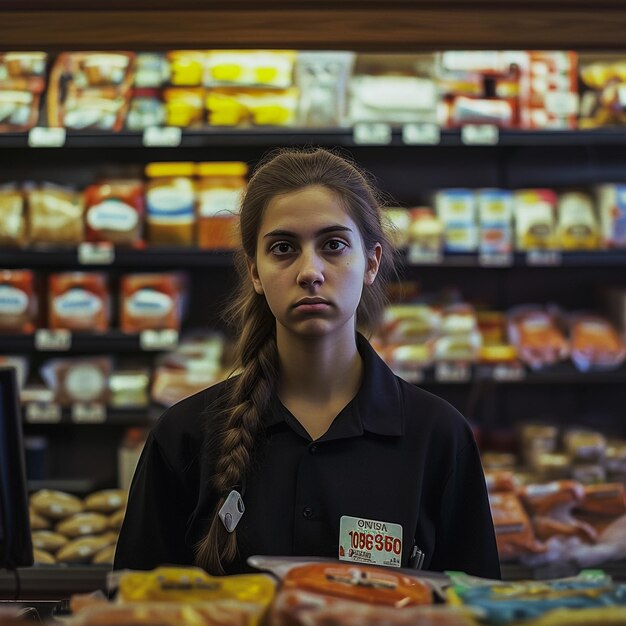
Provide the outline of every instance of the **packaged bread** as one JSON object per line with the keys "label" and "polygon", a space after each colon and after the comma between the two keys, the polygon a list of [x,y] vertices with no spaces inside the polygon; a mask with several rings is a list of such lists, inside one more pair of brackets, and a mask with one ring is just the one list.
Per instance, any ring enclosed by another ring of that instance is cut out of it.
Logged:
{"label": "packaged bread", "polygon": [[38,531],[33,531],[31,535],[34,548],[46,551],[53,554],[69,542],[68,538],[64,535],[57,532],[45,530]]}
{"label": "packaged bread", "polygon": [[102,549],[93,555],[91,563],[99,565],[112,565],[114,561],[116,547],[114,543]]}
{"label": "packaged bread", "polygon": [[52,565],[56,563],[56,560],[53,555],[46,551],[37,548],[33,548],[33,553],[34,565]]}
{"label": "packaged bread", "polygon": [[54,359],[47,362],[41,367],[40,372],[48,387],[54,390],[54,401],[63,406],[69,406],[76,403],[92,403],[107,404],[109,397],[109,379],[112,368],[112,359],[107,357],[72,357]]}
{"label": "packaged bread", "polygon": [[0,331],[12,331],[20,333],[31,333],[35,330],[38,313],[38,300],[36,296],[34,271],[29,270],[0,270]]}
{"label": "packaged bread", "polygon": [[52,490],[44,489],[31,494],[29,502],[33,510],[39,514],[54,520],[60,520],[83,510],[83,504],[81,500],[75,496],[58,490]]}
{"label": "packaged bread", "polygon": [[442,316],[441,311],[434,307],[420,304],[399,304],[386,307],[383,316],[382,334],[386,342],[392,344],[419,344],[436,336],[439,332],[442,322]]}
{"label": "packaged bread", "polygon": [[85,228],[86,240],[96,242],[105,241],[121,246],[131,246],[139,243],[142,239],[143,223],[143,183],[138,180],[110,180],[89,186],[85,190]]}
{"label": "packaged bread", "polygon": [[600,231],[592,200],[588,194],[579,192],[567,192],[559,195],[558,202],[558,233],[559,247],[564,250],[596,250],[600,248]]}
{"label": "packaged bread", "polygon": [[49,520],[45,517],[36,512],[32,507],[29,507],[29,513],[30,527],[32,531],[43,530],[48,530],[51,528],[51,524]]}
{"label": "packaged bread", "polygon": [[88,512],[81,512],[73,515],[59,522],[55,527],[55,531],[69,538],[73,538],[90,535],[97,535],[102,533],[108,528],[108,520],[106,516],[98,513]]}
{"label": "packaged bread", "polygon": [[498,552],[501,561],[511,560],[527,553],[538,553],[545,552],[545,546],[536,539],[533,528],[527,513],[515,492],[489,493],[489,499],[496,537]]}
{"label": "packaged bread", "polygon": [[68,272],[49,275],[49,305],[48,324],[50,329],[65,329],[73,331],[90,331],[103,332],[108,330],[110,322],[110,302],[108,290],[108,278],[106,274],[93,272]]}
{"label": "packaged bread", "polygon": [[557,195],[552,189],[527,189],[514,192],[515,237],[517,250],[554,249],[558,247],[556,216]]}
{"label": "packaged bread", "polygon": [[126,505],[128,494],[127,490],[117,489],[108,489],[89,494],[84,500],[85,510],[89,511],[93,511],[105,514],[110,514],[124,508]]}
{"label": "packaged bread", "polygon": [[537,369],[554,364],[567,358],[570,352],[570,346],[561,329],[556,316],[550,312],[545,311],[539,308],[529,307],[519,307],[510,312],[508,318],[508,332],[511,343],[516,346],[520,359],[532,368]]}
{"label": "packaged bread", "polygon": [[6,184],[0,186],[0,246],[24,246],[27,242],[27,219],[26,215],[24,194],[16,184]]}
{"label": "packaged bread", "polygon": [[623,363],[626,356],[626,346],[613,326],[608,320],[598,315],[585,313],[580,313],[571,315],[569,320],[571,355],[572,360],[579,370],[585,372],[591,370],[605,370],[617,368]]}
{"label": "packaged bread", "polygon": [[62,245],[77,245],[83,241],[83,203],[81,195],[68,188],[49,184],[39,186],[27,190],[28,212],[28,230],[30,243],[37,244]]}
{"label": "packaged bread", "polygon": [[128,333],[134,333],[149,329],[159,330],[164,329],[172,329],[176,330],[180,328],[184,302],[184,279],[180,274],[172,273],[160,274],[131,274],[122,276],[120,283],[120,326],[122,331]]}
{"label": "packaged bread", "polygon": [[55,556],[59,563],[79,564],[84,563],[90,563],[95,554],[109,545],[109,541],[106,537],[94,536],[87,536],[71,540],[58,550]]}
{"label": "packaged bread", "polygon": [[605,484],[587,485],[584,488],[584,496],[582,501],[578,505],[576,511],[577,515],[581,513],[592,515],[615,517],[626,514],[626,497],[625,488],[623,483],[603,483]]}

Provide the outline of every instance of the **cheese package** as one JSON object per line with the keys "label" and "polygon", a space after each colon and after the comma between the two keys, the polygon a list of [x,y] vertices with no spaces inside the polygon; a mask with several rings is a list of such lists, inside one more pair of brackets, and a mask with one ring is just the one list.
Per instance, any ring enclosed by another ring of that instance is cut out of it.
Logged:
{"label": "cheese package", "polygon": [[204,86],[228,85],[233,86],[254,86],[284,88],[290,87],[294,80],[294,65],[296,58],[296,52],[288,50],[208,50],[203,61],[204,68],[203,81]]}
{"label": "cheese package", "polygon": [[38,307],[38,301],[35,290],[35,280],[33,270],[0,270],[0,331],[11,331],[25,333],[30,333],[34,331],[37,325]]}
{"label": "cheese package", "polygon": [[200,248],[219,250],[236,248],[239,244],[238,223],[239,208],[246,185],[245,178],[248,168],[244,162],[207,162],[197,164],[198,184],[198,202],[197,211],[198,226],[197,241]]}
{"label": "cheese package", "polygon": [[446,252],[472,252],[476,250],[478,245],[478,231],[476,217],[476,199],[473,191],[468,189],[449,189],[438,191],[435,195],[435,208],[438,219],[442,222],[444,230],[444,244]]}
{"label": "cheese package", "polygon": [[145,330],[157,330],[168,329],[179,330],[184,307],[185,291],[184,287],[185,281],[181,274],[173,273],[161,274],[130,274],[121,277],[120,286],[120,329],[126,333],[136,333]]}
{"label": "cheese package", "polygon": [[129,246],[137,244],[141,241],[143,226],[143,186],[140,180],[111,180],[86,187],[84,192],[85,204],[85,228],[86,240],[95,242],[106,241],[116,245]]}
{"label": "cheese package", "polygon": [[28,212],[28,230],[30,243],[37,244],[66,245],[77,245],[83,241],[83,200],[81,195],[68,188],[58,186],[50,184],[44,184],[27,190]]}
{"label": "cheese package", "polygon": [[24,194],[15,184],[7,184],[0,186],[0,246],[23,246],[27,241],[27,223]]}
{"label": "cheese package", "polygon": [[49,297],[48,326],[52,329],[64,329],[75,331],[103,332],[108,330],[110,322],[110,306],[107,275],[103,273],[80,272],[57,273],[49,275]]}
{"label": "cheese package", "polygon": [[615,369],[621,365],[626,357],[626,346],[621,338],[609,321],[599,315],[578,313],[569,317],[571,356],[573,362],[580,371]]}

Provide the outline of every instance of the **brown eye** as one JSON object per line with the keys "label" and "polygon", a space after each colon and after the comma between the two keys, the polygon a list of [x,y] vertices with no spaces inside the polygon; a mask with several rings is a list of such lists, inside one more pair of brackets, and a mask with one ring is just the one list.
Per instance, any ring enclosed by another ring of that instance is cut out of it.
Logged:
{"label": "brown eye", "polygon": [[344,250],[349,245],[340,240],[336,239],[332,239],[325,243],[324,248],[331,251],[335,252],[339,252]]}
{"label": "brown eye", "polygon": [[277,255],[283,255],[291,253],[294,249],[292,245],[287,242],[277,242],[270,247],[270,253]]}

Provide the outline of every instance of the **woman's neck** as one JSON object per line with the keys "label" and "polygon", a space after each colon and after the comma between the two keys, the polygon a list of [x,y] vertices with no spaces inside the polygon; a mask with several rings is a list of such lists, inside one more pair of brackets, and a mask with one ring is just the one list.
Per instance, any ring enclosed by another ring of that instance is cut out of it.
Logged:
{"label": "woman's neck", "polygon": [[357,392],[360,384],[362,372],[362,362],[356,346],[356,333],[352,331],[330,336],[303,337],[285,333],[281,333],[279,328],[277,335],[280,369],[278,388],[279,397],[283,400],[296,398],[305,403],[328,405],[346,398],[351,399]]}

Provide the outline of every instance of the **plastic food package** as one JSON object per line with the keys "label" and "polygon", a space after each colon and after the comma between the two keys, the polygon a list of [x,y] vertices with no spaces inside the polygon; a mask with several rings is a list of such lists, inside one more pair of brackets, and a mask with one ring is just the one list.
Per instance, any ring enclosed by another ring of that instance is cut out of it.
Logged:
{"label": "plastic food package", "polygon": [[29,190],[27,194],[28,204],[28,229],[30,242],[36,244],[48,244],[77,245],[83,241],[83,201],[81,196],[70,189],[50,184],[45,184]]}
{"label": "plastic food package", "polygon": [[136,56],[135,72],[134,77],[134,86],[137,88],[159,88],[170,80],[170,65],[168,60],[164,54],[155,52],[138,52]]}
{"label": "plastic food package", "polygon": [[34,273],[30,270],[0,270],[0,330],[4,332],[9,330],[24,333],[30,333],[35,330],[38,311],[38,303],[34,286]]}
{"label": "plastic food package", "polygon": [[124,245],[128,246],[139,243],[142,237],[143,215],[143,184],[137,180],[110,180],[87,187],[84,192],[85,204],[85,225],[87,241],[107,241],[117,245]]}
{"label": "plastic food package", "polygon": [[514,191],[515,232],[516,248],[520,250],[547,249],[555,249],[558,243],[556,233],[556,213],[557,197],[555,191],[548,189],[529,189]]}
{"label": "plastic food package", "polygon": [[29,504],[35,512],[50,519],[57,520],[65,518],[76,513],[82,512],[84,508],[82,501],[74,495],[64,492],[56,490],[39,490],[31,495],[29,499]]}
{"label": "plastic food package", "polygon": [[393,344],[419,344],[435,337],[440,332],[442,321],[442,311],[428,305],[410,304],[404,305],[393,305],[386,307],[383,316],[382,334],[386,342]]}
{"label": "plastic food package", "polygon": [[203,125],[205,92],[204,88],[184,87],[173,87],[163,90],[163,98],[165,110],[165,123],[170,126],[174,126],[186,128],[199,127]]}
{"label": "plastic food package", "polygon": [[130,370],[117,370],[112,373],[110,379],[110,406],[114,408],[146,408],[149,404],[150,369],[146,368],[137,368]]}
{"label": "plastic food package", "polygon": [[105,357],[75,358],[54,359],[45,363],[41,369],[41,374],[48,387],[55,391],[55,402],[63,406],[67,406],[77,403],[94,403],[107,404],[109,397],[109,379],[112,368],[112,359]]}
{"label": "plastic food package", "polygon": [[297,118],[299,91],[297,87],[291,87],[284,89],[253,88],[237,87],[215,87],[208,90],[206,98],[206,106],[208,122],[211,126],[277,126],[286,127],[295,125]]}
{"label": "plastic food package", "polygon": [[45,89],[46,81],[46,64],[47,54],[43,52],[28,52],[8,52],[0,53],[0,132],[24,132],[37,124],[39,117],[39,106],[42,93]]}
{"label": "plastic food package", "polygon": [[478,231],[476,223],[476,203],[474,191],[466,189],[449,189],[439,191],[435,194],[434,201],[437,216],[444,226],[445,252],[470,252],[477,250],[478,240]]}
{"label": "plastic food package", "polygon": [[570,428],[563,434],[563,445],[573,462],[598,463],[603,461],[605,457],[607,445],[607,441],[604,435],[599,432],[578,428]]}
{"label": "plastic food package", "polygon": [[227,85],[236,86],[256,86],[280,88],[290,87],[293,83],[293,72],[297,52],[288,50],[208,50],[204,59],[204,71],[203,82],[205,86]]}
{"label": "plastic food package", "polygon": [[435,214],[434,210],[429,207],[416,207],[409,210],[410,223],[409,223],[407,236],[409,249],[409,261],[418,262],[423,259],[429,261],[436,262],[441,256],[444,245],[444,233],[445,225]]}
{"label": "plastic food package", "polygon": [[48,326],[52,329],[65,329],[73,331],[88,331],[103,332],[108,330],[110,321],[110,304],[107,281],[107,275],[103,273],[79,272],[67,272],[69,273],[50,274],[49,279],[49,299]]}
{"label": "plastic food package", "polygon": [[192,246],[195,240],[194,232],[196,219],[195,214],[196,191],[193,179],[195,168],[193,163],[151,163],[146,166],[146,175],[150,179],[145,190],[147,237],[149,243],[159,245]]}
{"label": "plastic food package", "polygon": [[0,185],[0,246],[20,246],[25,244],[27,240],[25,204],[24,195],[20,189],[14,184]]}
{"label": "plastic food package", "polygon": [[601,231],[602,243],[606,246],[612,248],[626,246],[626,185],[616,184],[606,184],[596,187],[596,197]]}
{"label": "plastic food package", "polygon": [[476,192],[476,197],[479,225],[479,251],[484,254],[509,254],[513,248],[513,231],[512,227],[513,209],[513,197],[510,191],[495,189],[484,189]]}
{"label": "plastic food package", "polygon": [[201,50],[173,50],[166,53],[166,61],[169,65],[169,80],[172,85],[189,87],[200,86],[202,83],[206,52]]}
{"label": "plastic food package", "polygon": [[181,274],[171,273],[163,274],[130,274],[121,277],[120,286],[120,327],[123,332],[134,333],[150,329],[156,330],[167,329],[179,330],[184,309],[185,291],[184,279]]}
{"label": "plastic food package", "polygon": [[579,370],[585,372],[591,369],[600,370],[612,369],[620,366],[626,357],[626,347],[617,332],[609,321],[597,315],[589,314],[577,314],[571,316],[569,321],[570,333],[571,359]]}
{"label": "plastic food package", "polygon": [[560,195],[558,201],[558,231],[559,247],[564,250],[595,250],[600,248],[600,233],[592,201],[588,194],[577,192],[569,192]]}
{"label": "plastic food package", "polygon": [[537,369],[554,364],[568,357],[570,350],[569,344],[558,325],[555,316],[538,308],[522,307],[517,309],[513,309],[509,314],[508,332],[510,341],[517,348],[520,358],[532,368]]}
{"label": "plastic food package", "polygon": [[298,119],[299,125],[303,127],[338,127],[345,123],[347,108],[347,87],[355,59],[355,53],[346,51],[307,51],[298,53],[296,68],[296,82],[300,92]]}
{"label": "plastic food package", "polygon": [[50,75],[50,84],[47,97],[48,109],[48,125],[52,127],[64,127],[72,129],[91,129],[120,131],[123,127],[130,100],[130,90],[133,80],[135,54],[131,52],[65,52],[58,56]]}
{"label": "plastic food package", "polygon": [[133,88],[130,106],[126,120],[126,126],[129,130],[136,131],[140,131],[153,126],[159,127],[165,125],[167,120],[167,113],[164,101],[163,102],[160,90],[156,89],[141,88]]}
{"label": "plastic food package", "polygon": [[128,497],[127,490],[121,489],[109,489],[90,493],[84,500],[85,510],[97,512],[105,514],[110,514],[125,507]]}
{"label": "plastic food package", "polygon": [[239,240],[237,229],[239,212],[241,200],[246,187],[247,164],[240,162],[209,162],[197,164],[197,173],[199,177],[198,186],[198,205],[197,210],[198,218],[198,247],[207,249],[232,249],[238,246]]}
{"label": "plastic food package", "polygon": [[438,361],[468,361],[473,362],[477,360],[481,345],[482,338],[478,331],[475,310],[469,305],[465,304],[449,305],[443,310],[439,335],[434,342],[434,358]]}
{"label": "plastic food package", "polygon": [[626,115],[624,111],[623,90],[626,83],[626,59],[617,61],[597,62],[584,65],[580,68],[580,77],[587,90],[583,92],[581,100],[579,126],[583,129],[622,124],[626,122]]}

